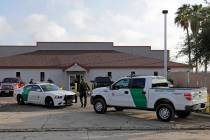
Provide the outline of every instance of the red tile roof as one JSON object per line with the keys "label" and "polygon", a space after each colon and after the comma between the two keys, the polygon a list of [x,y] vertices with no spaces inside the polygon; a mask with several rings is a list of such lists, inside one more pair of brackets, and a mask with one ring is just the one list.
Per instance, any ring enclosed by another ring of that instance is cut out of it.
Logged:
{"label": "red tile roof", "polygon": [[[38,51],[30,53],[0,58],[0,68],[60,68],[65,69],[71,66],[72,64],[77,63],[87,69],[94,68],[162,68],[163,66],[163,62],[162,60],[144,57],[139,56],[135,56],[128,54],[114,51],[110,50],[90,51],[83,51],[79,50],[69,51],[62,50],[64,51],[55,51],[57,50],[51,51],[46,51],[42,50],[44,51]],[[188,68],[188,65],[174,62],[168,62],[168,67],[171,68]]]}

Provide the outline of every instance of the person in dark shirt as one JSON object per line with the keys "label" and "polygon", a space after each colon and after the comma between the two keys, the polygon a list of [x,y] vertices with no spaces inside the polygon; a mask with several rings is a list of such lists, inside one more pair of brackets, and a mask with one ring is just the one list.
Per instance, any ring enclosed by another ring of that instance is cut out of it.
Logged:
{"label": "person in dark shirt", "polygon": [[34,80],[32,79],[31,78],[29,84],[34,84]]}
{"label": "person in dark shirt", "polygon": [[[90,89],[88,85],[84,80],[85,79],[81,79],[81,84],[80,82],[79,87],[80,97],[81,107],[84,107],[85,108],[87,104],[87,91],[91,90]],[[83,99],[84,97],[84,101],[83,103]]]}
{"label": "person in dark shirt", "polygon": [[54,83],[54,81],[52,79],[48,78],[47,82],[50,83]]}

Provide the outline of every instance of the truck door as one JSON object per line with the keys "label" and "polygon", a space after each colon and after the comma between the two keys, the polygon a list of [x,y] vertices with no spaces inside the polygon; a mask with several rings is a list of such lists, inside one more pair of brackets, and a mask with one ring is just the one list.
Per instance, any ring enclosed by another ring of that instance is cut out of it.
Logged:
{"label": "truck door", "polygon": [[135,106],[133,107],[140,108],[146,108],[147,106],[147,101],[145,89],[145,78],[134,78],[132,79],[131,79],[130,94],[131,92],[132,99]]}
{"label": "truck door", "polygon": [[129,88],[130,79],[128,78],[126,79],[122,79],[117,82],[116,83],[112,85],[110,93],[110,100],[111,105],[116,106],[132,107],[133,106],[131,94]]}

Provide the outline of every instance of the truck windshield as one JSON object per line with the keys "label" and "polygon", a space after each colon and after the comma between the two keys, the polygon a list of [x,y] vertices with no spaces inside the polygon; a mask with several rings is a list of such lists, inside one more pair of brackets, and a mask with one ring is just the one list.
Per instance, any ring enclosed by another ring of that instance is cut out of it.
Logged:
{"label": "truck windshield", "polygon": [[59,90],[59,87],[53,84],[48,84],[44,85],[41,85],[41,89],[42,88],[44,92],[51,91],[55,91]]}
{"label": "truck windshield", "polygon": [[5,80],[4,78],[2,82],[5,83],[18,83],[18,79],[16,78],[5,78]]}

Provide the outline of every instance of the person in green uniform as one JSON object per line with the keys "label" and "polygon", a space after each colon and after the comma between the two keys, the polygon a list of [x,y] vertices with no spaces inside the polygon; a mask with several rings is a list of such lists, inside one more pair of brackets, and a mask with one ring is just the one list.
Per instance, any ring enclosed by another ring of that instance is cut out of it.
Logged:
{"label": "person in green uniform", "polygon": [[90,89],[88,85],[84,80],[82,77],[81,82],[79,85],[79,89],[80,97],[81,107],[84,107],[85,108],[87,104],[87,93]]}

